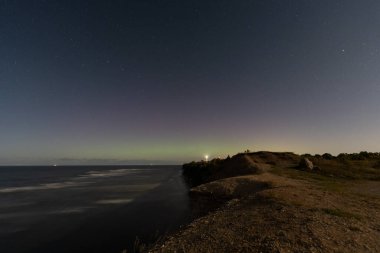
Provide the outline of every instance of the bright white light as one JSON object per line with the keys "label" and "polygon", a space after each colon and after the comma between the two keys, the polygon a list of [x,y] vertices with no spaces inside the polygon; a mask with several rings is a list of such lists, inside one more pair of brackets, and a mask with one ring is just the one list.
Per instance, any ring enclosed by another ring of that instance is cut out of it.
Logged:
{"label": "bright white light", "polygon": [[204,157],[207,162],[209,158],[209,155],[205,155]]}

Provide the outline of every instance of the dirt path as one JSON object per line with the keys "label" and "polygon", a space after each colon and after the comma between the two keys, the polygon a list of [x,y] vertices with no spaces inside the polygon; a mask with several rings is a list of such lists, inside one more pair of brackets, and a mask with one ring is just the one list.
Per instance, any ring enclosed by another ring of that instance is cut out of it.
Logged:
{"label": "dirt path", "polygon": [[245,156],[244,154],[244,157],[251,166],[258,169],[258,171],[263,172],[268,172],[270,169],[271,168],[270,165],[261,163],[259,163],[253,160],[253,158],[246,154]]}
{"label": "dirt path", "polygon": [[256,164],[252,158],[248,155],[244,155],[244,157],[249,163],[250,164],[253,166],[257,165]]}

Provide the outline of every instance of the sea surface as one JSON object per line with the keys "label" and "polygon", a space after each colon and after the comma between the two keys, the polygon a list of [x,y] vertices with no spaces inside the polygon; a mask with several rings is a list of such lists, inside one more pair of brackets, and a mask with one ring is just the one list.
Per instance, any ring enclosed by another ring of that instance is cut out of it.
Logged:
{"label": "sea surface", "polygon": [[182,179],[180,166],[38,166],[21,167],[0,167],[0,253],[9,253],[34,252],[38,253],[53,252],[112,253],[127,249],[129,253],[140,244],[153,242],[163,235],[174,231],[191,220],[191,213],[187,192],[188,190]]}

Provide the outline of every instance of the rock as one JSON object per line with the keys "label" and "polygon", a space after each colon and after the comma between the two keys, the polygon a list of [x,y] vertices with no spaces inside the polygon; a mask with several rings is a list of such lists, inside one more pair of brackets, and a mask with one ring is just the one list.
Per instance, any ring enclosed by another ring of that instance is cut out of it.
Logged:
{"label": "rock", "polygon": [[307,170],[313,170],[314,167],[312,162],[308,159],[306,158],[302,158],[299,164],[300,169]]}

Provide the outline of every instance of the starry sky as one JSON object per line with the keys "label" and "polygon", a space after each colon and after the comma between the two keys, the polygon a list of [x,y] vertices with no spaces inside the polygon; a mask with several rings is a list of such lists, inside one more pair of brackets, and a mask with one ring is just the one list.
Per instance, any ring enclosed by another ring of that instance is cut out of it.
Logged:
{"label": "starry sky", "polygon": [[301,153],[380,151],[380,1],[374,0],[238,0],[191,0],[187,1],[165,0],[66,0],[0,0],[0,164],[103,164],[178,163],[201,159],[207,153],[211,157],[224,156],[248,149],[253,150],[291,151]]}

